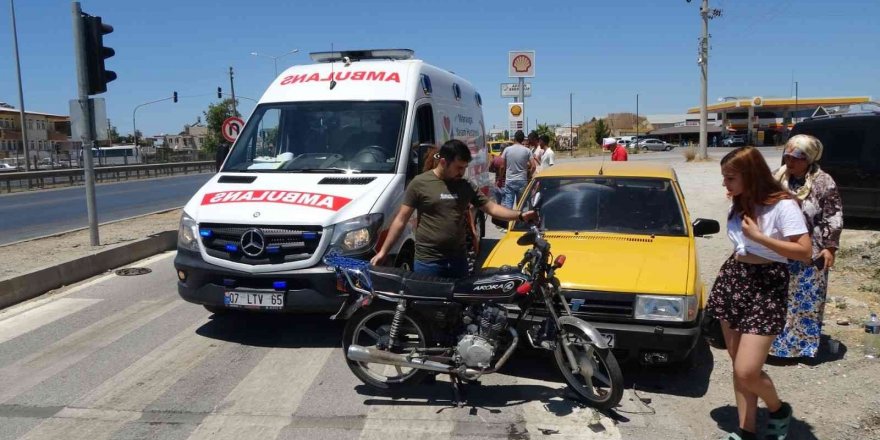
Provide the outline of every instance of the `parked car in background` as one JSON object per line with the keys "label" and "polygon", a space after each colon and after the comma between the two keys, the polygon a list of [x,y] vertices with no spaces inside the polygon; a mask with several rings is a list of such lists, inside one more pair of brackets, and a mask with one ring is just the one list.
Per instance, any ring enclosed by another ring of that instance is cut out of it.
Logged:
{"label": "parked car in background", "polygon": [[745,136],[741,135],[733,135],[723,139],[722,145],[726,147],[734,147],[745,146],[746,144]]}
{"label": "parked car in background", "polygon": [[[561,291],[575,315],[592,323],[612,347],[617,358],[635,360],[644,364],[674,363],[688,360],[701,335],[701,320],[709,292],[701,279],[695,237],[718,233],[720,224],[716,220],[698,219],[691,221],[675,172],[669,166],[638,162],[582,162],[560,164],[538,173],[527,188],[518,209],[530,209],[529,204],[536,192],[541,193],[542,227],[555,255],[566,255],[568,263],[556,271]],[[529,229],[523,222],[513,222],[485,261],[484,268],[517,264],[524,250],[516,242]]]}
{"label": "parked car in background", "polygon": [[0,163],[0,172],[16,172],[21,171],[21,169],[15,166],[5,163]]}
{"label": "parked car in background", "polygon": [[794,126],[791,135],[806,134],[817,137],[823,143],[824,149],[820,162],[821,168],[832,176],[838,187],[843,203],[844,218],[880,219],[880,107],[873,107],[877,111],[856,112],[826,116],[803,121]]}
{"label": "parked car in background", "polygon": [[664,141],[657,139],[651,138],[641,140],[637,143],[637,147],[643,150],[658,151],[668,151],[673,149],[672,145]]}
{"label": "parked car in background", "polygon": [[490,161],[501,154],[502,150],[506,146],[512,145],[512,142],[508,141],[488,141],[487,144],[488,152],[488,156]]}

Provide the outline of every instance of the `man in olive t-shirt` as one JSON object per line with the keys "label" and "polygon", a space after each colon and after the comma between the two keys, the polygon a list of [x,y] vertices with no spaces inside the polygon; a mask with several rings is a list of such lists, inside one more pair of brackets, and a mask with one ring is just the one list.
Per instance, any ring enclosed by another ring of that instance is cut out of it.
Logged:
{"label": "man in olive t-shirt", "polygon": [[375,266],[384,261],[392,245],[397,241],[414,211],[418,211],[418,225],[415,235],[416,241],[415,272],[453,278],[467,276],[466,244],[467,224],[467,211],[471,205],[496,218],[509,221],[514,220],[531,221],[537,217],[534,211],[520,212],[505,208],[490,200],[463,177],[471,158],[470,149],[460,140],[451,140],[442,145],[438,153],[440,158],[437,167],[415,177],[407,187],[402,205],[392,222],[387,237],[381,248],[371,262]]}

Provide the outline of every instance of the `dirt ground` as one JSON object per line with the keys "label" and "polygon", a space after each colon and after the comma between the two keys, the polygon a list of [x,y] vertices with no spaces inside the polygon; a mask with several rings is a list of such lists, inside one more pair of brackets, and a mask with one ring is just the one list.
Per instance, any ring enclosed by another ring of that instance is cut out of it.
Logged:
{"label": "dirt ground", "polygon": [[[775,363],[765,368],[776,383],[783,399],[792,403],[796,419],[789,439],[880,439],[880,359],[868,359],[863,355],[861,323],[871,311],[880,313],[880,225],[846,225],[837,261],[831,273],[823,333],[840,344],[839,352],[831,354],[826,343],[817,359]],[[649,433],[652,427],[663,428],[665,432],[681,432],[680,438],[699,439],[721,438],[721,431],[735,428],[736,416],[731,385],[731,367],[726,352],[703,345],[699,348],[692,365],[662,368],[627,365],[624,372],[629,389],[617,414],[621,426],[642,427]],[[87,230],[0,247],[0,279],[78,257],[158,232],[177,229],[180,210],[103,225],[100,230],[102,246],[94,248],[88,245]],[[713,157],[709,162],[686,163],[680,155],[662,160],[674,166],[681,182],[692,218],[711,218],[721,221],[722,233],[713,237],[696,239],[703,278],[710,287],[720,266],[732,250],[724,232],[724,218],[728,204],[721,186],[717,152]],[[778,152],[765,151],[769,164],[778,163]],[[762,410],[759,421],[766,416]]]}

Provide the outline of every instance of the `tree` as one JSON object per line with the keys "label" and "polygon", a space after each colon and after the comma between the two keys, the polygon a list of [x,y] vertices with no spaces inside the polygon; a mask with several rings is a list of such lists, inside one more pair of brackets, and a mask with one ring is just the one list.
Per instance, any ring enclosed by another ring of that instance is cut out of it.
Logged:
{"label": "tree", "polygon": [[116,144],[120,143],[121,139],[122,139],[119,134],[116,126],[110,126],[108,135],[109,135],[110,140],[111,144]]}
{"label": "tree", "polygon": [[234,114],[232,110],[233,103],[231,98],[228,98],[215,104],[209,104],[208,108],[204,113],[207,126],[207,133],[205,141],[203,145],[204,150],[210,153],[214,153],[220,144],[226,142],[222,135],[221,129],[223,121],[230,117],[234,116],[241,117],[237,110]]}
{"label": "tree", "polygon": [[610,135],[610,131],[606,124],[604,119],[599,119],[594,126],[594,139],[598,145],[602,145],[602,140]]}
{"label": "tree", "polygon": [[550,145],[555,145],[556,139],[555,131],[547,124],[539,124],[535,131],[539,136],[546,135],[550,137]]}

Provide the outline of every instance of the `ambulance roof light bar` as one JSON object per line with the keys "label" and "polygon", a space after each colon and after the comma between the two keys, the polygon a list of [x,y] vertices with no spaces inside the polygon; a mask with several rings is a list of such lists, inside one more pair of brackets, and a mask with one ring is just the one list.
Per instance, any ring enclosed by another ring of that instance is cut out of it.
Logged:
{"label": "ambulance roof light bar", "polygon": [[367,50],[332,51],[328,52],[314,52],[310,53],[310,57],[314,62],[319,63],[340,62],[347,58],[349,62],[375,59],[398,60],[408,60],[414,58],[414,51],[410,49],[369,49]]}

